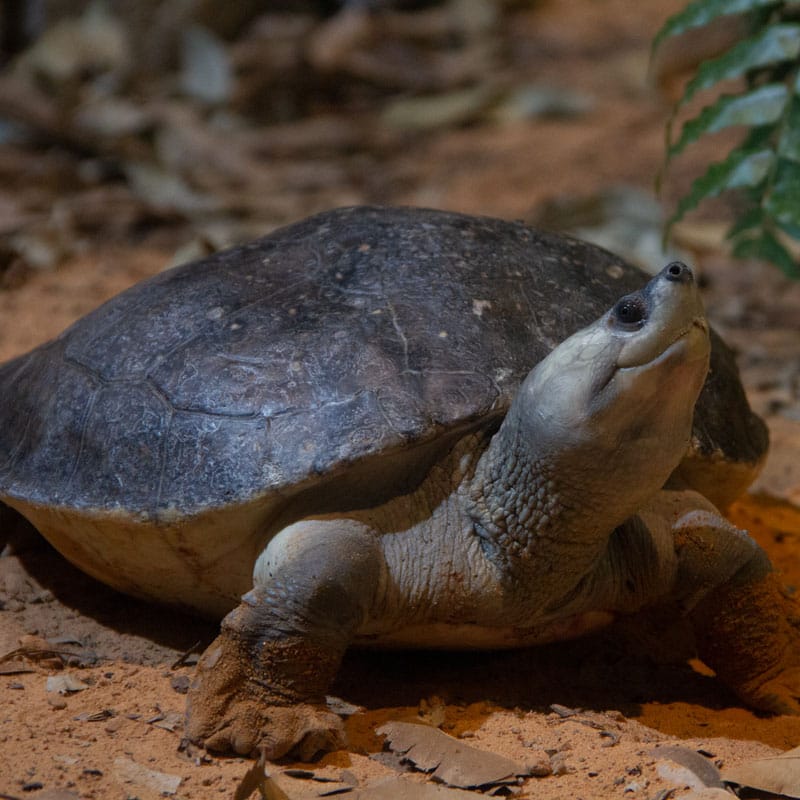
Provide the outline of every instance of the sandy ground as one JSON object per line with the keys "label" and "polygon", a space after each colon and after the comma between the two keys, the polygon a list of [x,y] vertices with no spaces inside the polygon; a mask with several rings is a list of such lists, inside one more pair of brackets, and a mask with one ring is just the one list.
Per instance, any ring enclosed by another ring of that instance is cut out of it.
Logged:
{"label": "sandy ground", "polygon": [[[654,748],[665,741],[701,751],[719,767],[800,745],[800,718],[760,716],[742,707],[700,664],[683,659],[679,636],[660,629],[654,637],[636,626],[623,626],[591,639],[528,651],[497,654],[349,653],[333,692],[359,708],[347,720],[350,747],[308,767],[318,776],[363,787],[398,773],[373,755],[383,750],[376,728],[389,719],[429,722],[481,749],[503,754],[546,774],[523,781],[520,796],[555,798],[658,798],[687,796],[692,780]],[[195,654],[213,637],[216,626],[120,596],[76,571],[34,537],[17,547],[19,555],[0,558],[0,655],[23,651],[0,662],[0,797],[64,800],[71,798],[154,798],[166,786],[180,798],[231,798],[251,763],[237,758],[218,758],[181,747],[184,694]],[[587,92],[596,98],[595,111],[580,121],[550,120],[499,127],[479,126],[427,136],[387,165],[380,200],[531,219],[542,201],[568,193],[587,194],[624,180],[647,189],[660,164],[666,104],[643,83],[651,34],[676,3],[571,2],[569,26],[554,2],[521,16],[520,45],[531,48],[531,70],[537,79]],[[716,324],[738,347],[750,396],[779,432],[772,479],[790,471],[798,451],[785,444],[796,431],[796,404],[776,402],[776,387],[796,386],[800,362],[796,290],[769,270],[733,268],[723,257],[693,253],[708,280],[708,311]],[[89,242],[84,253],[53,270],[26,274],[25,280],[0,292],[0,361],[51,337],[106,298],[166,265],[173,252],[166,246],[121,247]],[[774,494],[747,497],[728,512],[735,523],[749,529],[770,554],[787,585],[800,586],[800,510]],[[312,797],[336,785],[283,776],[282,785],[290,797]],[[48,679],[67,676],[80,682],[78,692],[47,691]],[[179,785],[161,784],[141,768],[180,778]]]}

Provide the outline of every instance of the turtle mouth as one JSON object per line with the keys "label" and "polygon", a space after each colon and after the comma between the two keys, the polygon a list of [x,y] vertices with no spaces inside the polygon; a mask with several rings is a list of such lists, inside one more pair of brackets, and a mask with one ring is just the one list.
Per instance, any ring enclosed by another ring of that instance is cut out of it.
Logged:
{"label": "turtle mouth", "polygon": [[632,374],[656,369],[666,362],[673,360],[688,364],[708,357],[709,346],[708,341],[709,331],[708,324],[704,317],[698,317],[693,319],[685,326],[677,330],[666,346],[662,347],[656,354],[649,358],[645,357],[632,363],[614,363],[598,377],[597,386],[597,394],[601,394],[618,375]]}
{"label": "turtle mouth", "polygon": [[670,359],[680,352],[685,350],[683,360],[689,362],[706,357],[708,350],[707,342],[709,333],[708,324],[704,317],[696,317],[683,327],[677,330],[669,341],[660,351],[650,358],[645,357],[633,363],[617,363],[615,371],[623,372],[645,368],[655,367]]}

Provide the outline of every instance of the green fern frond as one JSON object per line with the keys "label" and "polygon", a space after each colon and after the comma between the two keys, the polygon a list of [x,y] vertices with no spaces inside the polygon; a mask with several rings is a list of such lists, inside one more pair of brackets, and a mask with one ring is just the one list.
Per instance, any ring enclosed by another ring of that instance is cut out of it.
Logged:
{"label": "green fern frond", "polygon": [[700,114],[684,124],[679,139],[669,146],[667,157],[668,161],[678,154],[689,144],[696,141],[704,134],[717,132],[728,127],[739,126],[760,126],[777,121],[785,111],[789,90],[781,83],[766,85],[752,91],[737,95],[726,95],[721,97],[713,104],[704,108]]}
{"label": "green fern frond", "polygon": [[698,206],[703,200],[717,196],[724,191],[746,187],[759,187],[765,180],[773,164],[775,154],[769,150],[745,151],[738,149],[731,152],[724,161],[711,164],[705,174],[694,181],[688,194],[681,199],[676,210],[667,223],[668,230],[688,212]]}
{"label": "green fern frond", "polygon": [[800,24],[776,24],[768,26],[755,35],[739,43],[720,56],[701,64],[695,76],[687,85],[681,98],[678,103],[679,107],[690,101],[698,91],[710,88],[721,81],[737,79],[756,69],[773,65],[790,60],[796,60],[800,54]]}
{"label": "green fern frond", "polygon": [[[790,240],[800,241],[800,25],[797,21],[797,4],[781,0],[694,0],[681,12],[668,20],[655,38],[654,49],[666,38],[708,25],[724,15],[751,13],[751,34],[718,57],[701,64],[692,80],[688,82],[667,125],[667,143],[664,169],[691,144],[708,135],[727,128],[740,127],[744,129],[742,140],[723,160],[710,165],[705,173],[694,181],[687,195],[681,199],[666,225],[665,238],[675,223],[705,200],[731,190],[745,195],[746,209],[728,232],[734,256],[769,259],[791,277],[800,278],[800,270]],[[701,91],[717,88],[724,81],[743,80],[739,93],[721,95],[684,123],[678,136],[673,136],[674,114]]]}
{"label": "green fern frond", "polygon": [[751,258],[769,261],[779,267],[786,275],[795,279],[800,278],[800,271],[794,258],[785,246],[772,234],[767,230],[761,230],[757,236],[740,238],[734,245],[732,252],[735,257],[742,258]]}
{"label": "green fern frond", "polygon": [[779,139],[777,147],[779,155],[786,159],[795,162],[800,162],[800,87],[795,87],[794,96],[786,117],[784,128]]}
{"label": "green fern frond", "polygon": [[689,3],[685,9],[669,19],[655,37],[653,45],[656,49],[663,40],[669,37],[679,35],[695,28],[705,27],[719,17],[746,13],[760,9],[784,4],[779,0],[697,0]]}

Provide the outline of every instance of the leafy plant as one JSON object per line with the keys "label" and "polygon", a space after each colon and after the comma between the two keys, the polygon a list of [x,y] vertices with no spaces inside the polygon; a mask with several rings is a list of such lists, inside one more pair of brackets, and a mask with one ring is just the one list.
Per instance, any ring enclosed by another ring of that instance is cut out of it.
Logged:
{"label": "leafy plant", "polygon": [[[800,267],[787,244],[800,238],[800,3],[781,0],[695,0],[667,21],[654,40],[654,50],[667,38],[707,25],[728,14],[747,14],[749,34],[723,54],[701,64],[686,86],[667,128],[666,166],[689,145],[705,135],[734,126],[747,128],[741,142],[721,161],[711,164],[703,175],[696,179],[666,224],[666,236],[674,224],[704,200],[734,189],[744,198],[743,210],[729,231],[734,256],[762,258],[771,261],[791,277],[800,278]],[[674,117],[699,91],[714,88],[719,82],[739,79],[743,87],[739,93],[723,94],[682,126],[679,134],[675,135]]]}

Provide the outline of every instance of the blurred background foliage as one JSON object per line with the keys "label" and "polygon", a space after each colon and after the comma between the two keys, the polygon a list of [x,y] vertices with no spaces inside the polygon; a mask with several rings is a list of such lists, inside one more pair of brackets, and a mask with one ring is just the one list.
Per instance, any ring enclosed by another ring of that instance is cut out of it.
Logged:
{"label": "blurred background foliage", "polygon": [[[705,200],[734,189],[739,198],[735,221],[728,232],[734,256],[770,260],[791,278],[800,278],[798,259],[800,240],[800,5],[772,0],[696,0],[666,22],[654,41],[655,50],[670,37],[679,37],[695,29],[708,30],[730,15],[739,16],[741,31],[719,54],[702,62],[684,88],[668,126],[666,166],[697,140],[734,126],[744,131],[739,143],[730,149],[724,159],[712,162],[681,199],[666,225],[667,234],[675,223]],[[685,113],[699,97],[707,101],[696,114]],[[679,128],[675,121],[679,116],[687,117]]]}
{"label": "blurred background foliage", "polygon": [[[99,233],[133,245],[168,221],[186,221],[194,233],[178,261],[262,234],[279,224],[330,207],[363,202],[441,204],[434,191],[403,191],[415,181],[408,163],[397,160],[441,132],[480,126],[495,130],[500,150],[504,128],[556,118],[581,121],[605,111],[588,75],[586,86],[530,77],[543,63],[568,75],[565,52],[554,27],[532,39],[530,9],[548,5],[544,0],[246,0],[234,3],[195,0],[0,0],[0,175],[7,191],[0,193],[0,280],[13,281],[18,269],[54,266]],[[683,215],[716,196],[715,214],[737,217],[730,235],[735,255],[773,260],[788,275],[797,276],[800,110],[794,84],[800,37],[796,4],[766,0],[700,0],[672,16],[657,37],[651,85],[645,88],[647,64],[638,61],[621,19],[610,25],[608,37],[618,37],[619,61],[596,70],[619,79],[618,93],[650,98],[654,109],[671,93],[667,83],[680,81],[679,98],[669,129],[667,152],[670,180],[690,150],[689,169],[702,164],[720,131],[745,129],[745,137],[689,187],[672,182],[686,190],[667,226],[678,246],[697,243],[698,231],[681,223]],[[660,247],[663,217],[659,204],[641,187],[626,185],[636,168],[622,171],[600,191],[539,199],[545,191],[529,179],[531,223],[578,233],[649,266],[681,253]],[[625,4],[597,1],[599,17],[624,14]],[[566,5],[551,1],[553,17],[563,13],[563,27],[576,25]],[[580,186],[582,164],[575,159],[561,167]],[[601,35],[587,47],[609,56]],[[531,152],[535,158],[537,134],[531,129]],[[628,247],[632,224],[638,242]],[[626,142],[616,140],[622,160]],[[499,213],[488,201],[485,213]],[[463,164],[465,174],[479,161]],[[675,190],[663,193],[669,205]],[[601,151],[596,161],[612,161]]]}
{"label": "blurred background foliage", "polygon": [[[264,233],[273,225],[326,208],[358,202],[390,202],[381,167],[386,157],[424,132],[462,125],[492,113],[521,116],[555,112],[585,102],[579,97],[517,87],[503,71],[509,60],[499,43],[508,41],[503,11],[513,5],[490,0],[332,2],[324,0],[244,0],[230,4],[207,0],[1,0],[0,5],[0,142],[9,161],[9,180],[19,184],[0,200],[0,265],[18,258],[35,267],[57,264],[79,234],[113,225],[136,241],[136,232],[170,216],[189,219],[205,240],[194,247],[214,249]],[[38,144],[42,162],[16,174],[10,161],[26,156]],[[53,195],[34,190],[46,164]],[[77,174],[70,174],[71,155],[77,162]]]}

